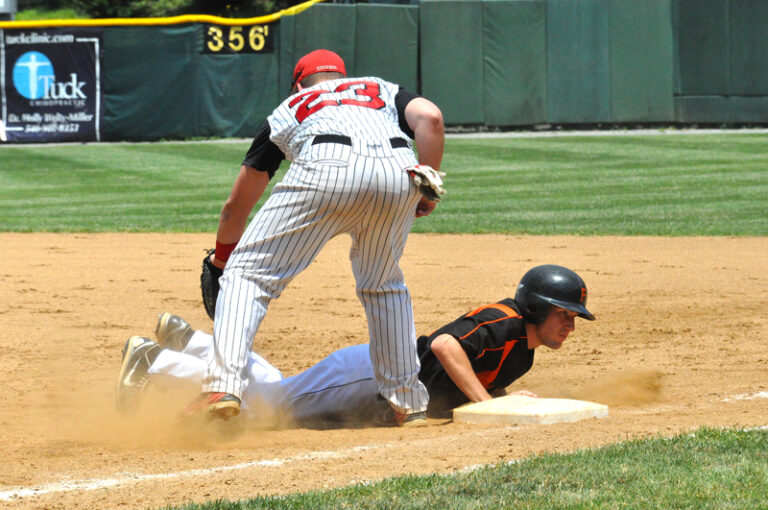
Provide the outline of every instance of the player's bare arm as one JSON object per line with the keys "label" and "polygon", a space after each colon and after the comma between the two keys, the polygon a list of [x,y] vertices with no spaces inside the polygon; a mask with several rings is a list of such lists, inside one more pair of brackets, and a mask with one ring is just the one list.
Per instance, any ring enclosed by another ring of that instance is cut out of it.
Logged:
{"label": "player's bare arm", "polygon": [[439,170],[441,165],[443,155],[445,130],[441,111],[434,103],[422,97],[417,97],[410,101],[404,110],[407,124],[414,132],[414,141],[418,154],[419,163],[428,165],[435,169]]}
{"label": "player's bare arm", "polygon": [[[405,109],[405,116],[407,124],[414,131],[414,141],[418,156],[419,163],[428,165],[439,171],[442,160],[444,148],[444,139],[445,131],[442,113],[434,103],[422,97],[418,97],[410,101]],[[431,202],[423,198],[417,206],[416,217],[422,217],[431,213],[436,208],[436,202]]]}
{"label": "player's bare arm", "polygon": [[[217,244],[228,245],[236,244],[242,235],[246,226],[249,214],[262,195],[269,182],[269,174],[243,164],[229,196],[221,210],[217,234]],[[223,269],[227,262],[217,258],[214,253],[211,261],[215,266]]]}
{"label": "player's bare arm", "polygon": [[457,340],[452,336],[448,334],[442,334],[433,340],[431,344],[431,349],[451,379],[462,392],[473,402],[477,402],[491,399],[492,397],[487,391],[477,377],[471,365],[469,358]]}

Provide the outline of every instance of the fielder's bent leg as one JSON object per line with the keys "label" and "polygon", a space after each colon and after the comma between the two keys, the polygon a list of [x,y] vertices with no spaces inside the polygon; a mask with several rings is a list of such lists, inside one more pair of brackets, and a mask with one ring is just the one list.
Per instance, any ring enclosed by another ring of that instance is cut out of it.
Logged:
{"label": "fielder's bent leg", "polygon": [[410,414],[426,411],[429,397],[426,389],[418,378],[420,367],[417,351],[415,329],[410,295],[398,264],[414,219],[415,209],[420,197],[408,176],[399,168],[376,168],[380,174],[378,178],[384,180],[384,187],[369,204],[367,221],[352,232],[353,244],[350,256],[357,285],[358,296],[364,307],[368,321],[371,357],[380,393],[399,413]]}

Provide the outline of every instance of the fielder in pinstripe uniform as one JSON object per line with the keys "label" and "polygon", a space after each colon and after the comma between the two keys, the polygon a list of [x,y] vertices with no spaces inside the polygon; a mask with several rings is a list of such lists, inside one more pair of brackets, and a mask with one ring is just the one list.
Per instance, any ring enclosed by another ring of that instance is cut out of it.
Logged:
{"label": "fielder in pinstripe uniform", "polygon": [[[419,366],[410,295],[398,264],[414,218],[432,213],[437,202],[425,199],[405,169],[419,163],[439,170],[443,154],[444,128],[441,111],[431,102],[377,77],[347,78],[343,60],[333,52],[319,49],[300,58],[294,70],[292,94],[266,119],[256,136],[221,213],[212,264],[224,269],[215,310],[213,348],[210,352],[201,397],[186,410],[187,414],[227,419],[238,414],[247,382],[246,369],[254,338],[271,300],[279,297],[288,283],[311,263],[328,239],[345,232],[353,238],[350,256],[358,295],[368,319],[370,354],[380,395],[388,402],[392,423],[398,426],[423,424],[429,395],[418,378]],[[271,195],[246,228],[247,217],[284,157],[292,162],[283,180],[274,187]],[[418,162],[409,140],[414,140],[418,155]]]}

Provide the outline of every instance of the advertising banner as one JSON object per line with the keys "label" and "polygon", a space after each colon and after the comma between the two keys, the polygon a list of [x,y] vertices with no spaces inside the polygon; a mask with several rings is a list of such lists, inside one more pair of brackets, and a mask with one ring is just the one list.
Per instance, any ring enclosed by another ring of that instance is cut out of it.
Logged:
{"label": "advertising banner", "polygon": [[2,109],[0,120],[0,142],[12,142],[99,141],[100,137],[101,114],[100,55],[102,44],[102,29],[72,27],[62,28],[0,30],[0,91],[2,95]]}

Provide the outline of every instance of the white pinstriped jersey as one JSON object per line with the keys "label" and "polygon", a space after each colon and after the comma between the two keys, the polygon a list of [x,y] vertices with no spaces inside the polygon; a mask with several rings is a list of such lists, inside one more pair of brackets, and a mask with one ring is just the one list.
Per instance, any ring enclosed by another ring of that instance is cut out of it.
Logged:
{"label": "white pinstriped jersey", "polygon": [[208,368],[203,379],[203,391],[230,393],[240,399],[249,383],[243,378],[256,333],[271,301],[279,297],[290,281],[310,264],[328,240],[340,234],[351,235],[350,257],[357,293],[367,316],[370,342],[370,356],[379,392],[396,410],[407,414],[426,410],[429,395],[418,378],[419,366],[411,299],[398,264],[421,196],[405,168],[418,163],[407,139],[415,137],[403,114],[408,103],[417,96],[377,77],[325,80],[290,97],[274,110],[259,131],[243,163],[272,175],[283,155],[292,162],[283,179],[273,187],[271,195],[255,215],[231,255],[221,279],[214,323],[214,347],[208,355]]}
{"label": "white pinstriped jersey", "polygon": [[306,142],[316,135],[341,135],[373,141],[387,140],[394,137],[408,138],[400,127],[395,98],[401,87],[376,77],[364,77],[362,78],[345,78],[323,82],[308,88],[287,98],[268,118],[271,134],[270,138],[283,152],[288,160],[295,160]]}

